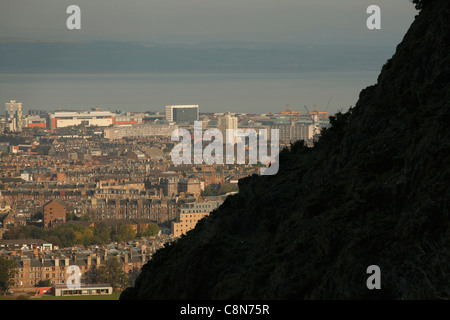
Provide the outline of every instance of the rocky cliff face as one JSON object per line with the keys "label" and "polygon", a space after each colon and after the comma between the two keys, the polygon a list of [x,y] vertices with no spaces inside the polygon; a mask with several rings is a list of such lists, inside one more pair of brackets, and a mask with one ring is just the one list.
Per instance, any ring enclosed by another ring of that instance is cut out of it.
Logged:
{"label": "rocky cliff face", "polygon": [[[280,153],[280,170],[276,176],[253,176],[239,181],[240,193],[231,197],[208,218],[201,221],[195,229],[175,243],[160,251],[144,266],[135,287],[122,292],[121,299],[365,299],[375,298],[398,299],[450,298],[450,221],[449,217],[450,181],[450,41],[450,1],[434,0],[427,3],[418,15],[393,56],[383,67],[376,84],[363,90],[354,108],[333,118],[332,127],[324,132],[315,148],[305,148],[300,142]],[[381,290],[368,290],[366,268],[371,265],[379,265],[381,272]]]}

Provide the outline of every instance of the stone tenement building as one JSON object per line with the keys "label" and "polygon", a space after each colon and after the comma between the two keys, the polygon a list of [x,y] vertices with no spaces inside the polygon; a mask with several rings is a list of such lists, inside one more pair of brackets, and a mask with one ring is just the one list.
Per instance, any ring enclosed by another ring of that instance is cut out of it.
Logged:
{"label": "stone tenement building", "polygon": [[63,284],[68,284],[72,275],[73,266],[77,266],[81,274],[81,283],[91,283],[87,273],[90,269],[102,267],[108,259],[118,259],[121,263],[124,271],[129,277],[129,281],[135,278],[134,274],[139,271],[142,267],[151,257],[151,253],[145,251],[141,252],[134,252],[130,250],[129,252],[112,254],[108,255],[106,251],[103,253],[79,254],[73,254],[69,256],[62,255],[58,256],[45,257],[45,255],[35,256],[24,256],[12,258],[17,262],[14,290],[34,290],[34,287],[42,280],[50,280],[52,285]]}
{"label": "stone tenement building", "polygon": [[147,199],[143,198],[137,199],[104,199],[92,198],[82,202],[81,209],[81,215],[87,214],[93,220],[118,219],[149,219],[159,224],[175,219],[177,214],[178,206],[176,199]]}
{"label": "stone tenement building", "polygon": [[43,220],[44,228],[49,228],[58,223],[65,223],[66,219],[66,206],[57,200],[52,200],[44,205],[43,208]]}
{"label": "stone tenement building", "polygon": [[171,226],[172,230],[172,234],[175,238],[185,234],[190,230],[194,229],[198,221],[209,215],[210,213],[221,205],[222,201],[206,201],[202,202],[188,203],[181,207],[180,208],[176,221],[172,222]]}

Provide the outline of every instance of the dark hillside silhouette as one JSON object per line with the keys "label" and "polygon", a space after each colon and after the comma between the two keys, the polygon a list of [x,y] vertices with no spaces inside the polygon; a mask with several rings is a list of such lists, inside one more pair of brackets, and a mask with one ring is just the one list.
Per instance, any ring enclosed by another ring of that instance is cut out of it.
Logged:
{"label": "dark hillside silhouette", "polygon": [[[229,198],[209,217],[201,221],[194,230],[173,244],[157,252],[144,267],[135,287],[126,289],[121,296],[122,300],[131,299],[450,299],[450,227],[449,209],[450,189],[450,18],[450,0],[413,1],[421,10],[391,59],[383,67],[376,84],[363,90],[355,107],[332,118],[332,127],[324,132],[314,148],[306,148],[300,141],[280,153],[280,170],[276,176],[252,176],[239,181],[239,193]],[[375,264],[381,269],[381,290],[369,290],[366,285],[367,267]]]}

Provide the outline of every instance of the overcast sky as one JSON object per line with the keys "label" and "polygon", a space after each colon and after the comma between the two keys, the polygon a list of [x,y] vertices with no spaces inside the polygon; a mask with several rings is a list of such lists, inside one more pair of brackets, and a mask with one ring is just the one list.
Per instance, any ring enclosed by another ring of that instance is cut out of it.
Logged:
{"label": "overcast sky", "polygon": [[[414,19],[417,12],[410,0],[222,0],[13,0],[1,0],[0,9],[0,37],[17,37],[33,39],[58,40],[110,40],[156,42],[234,41],[249,41],[286,42],[312,44],[357,44],[394,45],[398,44]],[[66,8],[73,4],[81,7],[81,30],[67,30],[66,25],[67,15]],[[369,16],[366,12],[368,5],[378,5],[381,9],[381,30],[367,30],[366,21]]]}

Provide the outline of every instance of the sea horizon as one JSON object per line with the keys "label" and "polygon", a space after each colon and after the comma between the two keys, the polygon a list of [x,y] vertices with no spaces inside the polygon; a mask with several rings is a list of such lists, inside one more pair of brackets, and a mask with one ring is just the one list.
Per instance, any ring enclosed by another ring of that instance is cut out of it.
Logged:
{"label": "sea horizon", "polygon": [[307,108],[317,105],[321,110],[327,109],[329,113],[348,110],[349,106],[354,106],[361,90],[376,83],[379,71],[319,71],[283,73],[248,73],[139,73],[89,74],[59,73],[46,74],[38,73],[14,74],[0,73],[0,96],[5,103],[11,100],[23,102],[24,114],[29,110],[39,110],[54,111],[58,109],[71,110],[87,110],[98,107],[105,110],[129,112],[164,112],[164,105],[189,104],[199,105],[201,113],[229,112],[244,113],[262,113],[283,111],[290,104],[293,109],[305,112]]}

